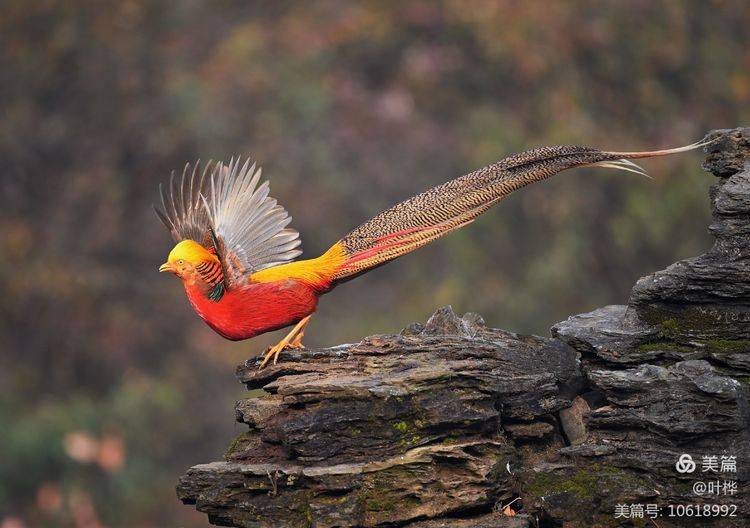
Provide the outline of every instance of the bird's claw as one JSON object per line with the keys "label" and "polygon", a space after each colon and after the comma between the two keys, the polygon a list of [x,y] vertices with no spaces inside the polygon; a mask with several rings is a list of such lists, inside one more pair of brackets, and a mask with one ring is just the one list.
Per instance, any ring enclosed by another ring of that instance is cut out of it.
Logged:
{"label": "bird's claw", "polygon": [[285,336],[280,342],[273,346],[268,348],[265,352],[258,369],[262,369],[268,364],[271,359],[273,359],[273,364],[277,363],[279,354],[285,349],[300,349],[305,348],[302,342],[305,327],[309,321],[310,317],[309,315],[299,322],[290,333]]}
{"label": "bird's claw", "polygon": [[281,343],[267,348],[264,353],[262,363],[258,366],[259,370],[265,367],[272,359],[274,365],[277,364],[278,357],[283,350],[289,349],[298,350],[306,348],[301,342],[293,342],[291,343]]}
{"label": "bird's claw", "polygon": [[288,347],[288,343],[281,342],[276,345],[267,348],[263,356],[263,358],[259,366],[259,370],[264,368],[268,363],[273,358],[273,364],[276,364],[278,360],[278,357],[282,350]]}

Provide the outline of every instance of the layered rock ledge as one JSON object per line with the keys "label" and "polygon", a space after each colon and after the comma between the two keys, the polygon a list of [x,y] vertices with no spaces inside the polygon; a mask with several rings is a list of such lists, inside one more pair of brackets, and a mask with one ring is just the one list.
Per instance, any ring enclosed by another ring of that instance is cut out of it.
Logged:
{"label": "layered rock ledge", "polygon": [[[610,306],[570,318],[552,327],[552,337],[524,336],[487,327],[475,313],[458,317],[449,307],[438,310],[424,325],[414,323],[400,334],[371,336],[358,343],[329,348],[284,351],[278,364],[258,371],[254,358],[237,368],[237,375],[254,395],[236,403],[236,419],[249,427],[231,443],[223,461],[194,466],[181,479],[176,491],[183,502],[195,505],[216,525],[246,527],[369,527],[456,528],[634,526],[747,526],[750,521],[750,500],[746,490],[750,474],[750,203],[750,128],[711,132],[720,139],[709,147],[705,168],[720,179],[710,192],[714,218],[710,229],[717,241],[706,254],[680,262],[637,281],[628,305]],[[671,505],[736,505],[735,517],[669,516]],[[693,490],[696,482],[722,481],[722,493],[697,495]],[[686,453],[697,463],[694,472],[679,473],[674,464]],[[660,507],[657,518],[637,517],[638,505]]]}

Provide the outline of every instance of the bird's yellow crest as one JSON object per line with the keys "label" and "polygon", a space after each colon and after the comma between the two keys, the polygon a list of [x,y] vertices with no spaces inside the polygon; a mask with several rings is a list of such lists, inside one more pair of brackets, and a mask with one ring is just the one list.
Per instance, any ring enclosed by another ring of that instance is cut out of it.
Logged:
{"label": "bird's yellow crest", "polygon": [[[187,239],[176,244],[169,254],[167,262],[161,265],[159,269],[160,272],[171,272],[183,277],[187,270],[212,271],[216,270],[220,273],[221,267],[218,257],[199,244],[194,241]],[[211,266],[206,266],[207,262]]]}
{"label": "bird's yellow crest", "polygon": [[181,260],[187,261],[194,265],[204,261],[218,262],[218,257],[196,242],[188,239],[189,240],[183,240],[176,244],[169,254],[167,262],[173,264]]}

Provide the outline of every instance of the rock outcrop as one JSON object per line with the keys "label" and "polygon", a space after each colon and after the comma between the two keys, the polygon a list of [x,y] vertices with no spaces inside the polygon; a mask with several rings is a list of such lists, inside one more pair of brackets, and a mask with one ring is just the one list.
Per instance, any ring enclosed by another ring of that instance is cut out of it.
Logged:
{"label": "rock outcrop", "polygon": [[[413,324],[398,335],[371,336],[359,343],[331,348],[284,351],[278,364],[258,371],[255,358],[237,368],[238,378],[257,394],[237,403],[236,419],[249,427],[231,445],[223,461],[192,467],[176,488],[180,499],[206,513],[213,524],[246,527],[291,527],[406,526],[414,528],[582,527],[631,525],[740,527],[750,524],[750,500],[746,489],[750,474],[750,237],[750,128],[712,132],[721,139],[709,147],[705,167],[720,179],[712,190],[714,247],[704,255],[678,263],[638,281],[627,306],[608,306],[554,325],[551,338],[519,335],[487,327],[478,315],[456,316],[450,308],[439,309],[425,325]],[[697,482],[718,486],[718,493],[699,491]]]}

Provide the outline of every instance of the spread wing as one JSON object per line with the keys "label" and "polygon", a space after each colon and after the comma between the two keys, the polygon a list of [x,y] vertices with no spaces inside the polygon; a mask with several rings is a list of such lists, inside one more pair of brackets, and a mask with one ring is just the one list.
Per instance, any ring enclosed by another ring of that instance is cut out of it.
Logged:
{"label": "spread wing", "polygon": [[202,171],[198,162],[194,166],[186,165],[181,177],[172,176],[167,190],[160,187],[163,211],[156,209],[157,214],[171,233],[175,241],[191,239],[215,251],[221,261],[225,274],[225,281],[228,286],[244,281],[253,273],[269,267],[290,262],[301,254],[299,232],[287,227],[292,220],[287,211],[269,196],[270,189],[267,181],[260,182],[261,169],[248,160],[243,164],[237,159],[227,164],[209,162]]}

